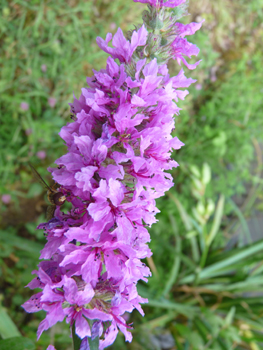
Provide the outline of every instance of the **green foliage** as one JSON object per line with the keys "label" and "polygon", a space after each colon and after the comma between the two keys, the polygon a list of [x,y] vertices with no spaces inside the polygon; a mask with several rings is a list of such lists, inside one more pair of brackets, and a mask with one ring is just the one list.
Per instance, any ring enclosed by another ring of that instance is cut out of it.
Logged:
{"label": "green foliage", "polygon": [[[190,1],[190,12],[193,16],[192,20],[199,21],[198,16],[206,19],[204,27],[190,39],[200,47],[202,62],[194,72],[187,71],[186,75],[197,79],[199,84],[189,88],[190,95],[180,104],[181,114],[177,116],[175,133],[186,145],[173,155],[181,166],[173,172],[175,186],[169,194],[157,202],[161,212],[158,216],[159,223],[151,227],[153,257],[146,261],[154,274],[148,283],[139,284],[140,294],[150,300],[144,307],[145,318],[134,312],[128,322],[134,324],[134,341],[128,345],[120,333],[112,349],[117,350],[160,350],[164,349],[199,350],[261,349],[263,341],[262,301],[263,279],[262,257],[263,240],[255,242],[247,221],[255,204],[262,214],[262,132],[263,128],[262,71],[262,1],[237,1],[223,0],[215,1]],[[72,91],[78,96],[87,76],[92,74],[92,69],[104,68],[107,55],[97,49],[95,41],[96,36],[104,37],[108,31],[115,31],[115,25],[127,30],[140,22],[140,13],[145,6],[118,0],[26,1],[22,0],[10,1],[3,0],[0,5],[1,16],[0,27],[1,39],[0,72],[0,194],[11,194],[10,204],[1,202],[0,237],[0,281],[3,305],[0,309],[0,349],[44,349],[52,342],[58,350],[72,350],[72,341],[69,337],[68,325],[60,322],[52,331],[44,332],[35,348],[36,330],[45,313],[26,315],[20,306],[32,293],[23,287],[32,279],[31,272],[36,268],[40,252],[45,242],[42,231],[34,228],[45,220],[46,203],[43,199],[43,189],[34,180],[27,164],[30,160],[44,178],[49,181],[46,167],[65,152],[64,145],[58,135],[60,128],[70,120],[68,102],[72,102]],[[242,228],[235,244],[229,244],[236,235],[238,225]],[[176,73],[175,63],[170,62],[171,75]],[[28,110],[22,110],[20,105],[23,101],[29,104]],[[47,158],[43,159],[36,154],[45,150]],[[54,106],[48,102],[49,98],[57,99]]]}
{"label": "green foliage", "polygon": [[35,346],[33,342],[30,340],[26,338],[20,337],[13,337],[13,338],[5,340],[0,340],[0,346],[1,350],[11,350],[9,349],[16,350],[35,350]]}
{"label": "green foliage", "polygon": [[[0,118],[0,162],[1,176],[0,193],[10,193],[14,196],[14,183],[24,180],[20,173],[25,167],[27,161],[31,159],[33,163],[41,163],[37,157],[37,152],[43,150],[47,153],[48,162],[51,162],[63,152],[63,145],[58,136],[59,129],[70,120],[68,104],[73,99],[72,95],[74,90],[77,95],[85,83],[85,76],[92,74],[92,69],[99,69],[104,66],[106,54],[99,50],[96,44],[96,36],[105,37],[110,28],[119,26],[123,15],[128,13],[130,7],[127,3],[103,1],[58,1],[51,3],[44,1],[22,1],[10,2],[3,0],[0,6],[0,10],[2,14],[0,27],[1,39],[1,50],[0,65],[1,69],[0,98],[1,111]],[[19,107],[22,102],[28,103],[29,108],[26,112]],[[56,98],[56,103],[53,108],[48,102],[48,98]],[[123,25],[125,29],[131,29],[127,25]]]}
{"label": "green foliage", "polygon": [[263,122],[262,117],[263,101],[260,95],[262,76],[258,69],[262,56],[258,52],[253,56],[251,67],[247,66],[248,58],[245,54],[241,62],[237,63],[237,66],[232,67],[225,81],[216,84],[215,90],[211,90],[211,86],[207,87],[197,101],[199,109],[194,117],[189,113],[182,111],[177,123],[177,133],[181,139],[187,140],[187,145],[182,150],[176,158],[182,166],[182,170],[176,181],[183,185],[183,189],[189,193],[189,182],[182,183],[182,176],[185,176],[185,171],[188,164],[195,164],[199,167],[204,160],[208,163],[213,170],[214,177],[213,186],[210,190],[214,195],[221,192],[230,197],[234,194],[239,194],[244,193],[244,182],[251,180],[251,173],[248,169],[255,152],[252,141],[253,139],[262,140],[262,134]]}
{"label": "green foliage", "polygon": [[21,335],[18,330],[16,326],[12,320],[9,316],[4,308],[0,305],[0,334],[2,339],[4,339],[11,338],[16,336],[18,337]]}

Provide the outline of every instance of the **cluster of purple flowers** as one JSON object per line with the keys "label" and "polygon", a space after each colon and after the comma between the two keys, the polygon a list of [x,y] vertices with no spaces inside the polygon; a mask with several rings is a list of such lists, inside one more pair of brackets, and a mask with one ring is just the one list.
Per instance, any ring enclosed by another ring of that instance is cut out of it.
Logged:
{"label": "cluster of purple flowers", "polygon": [[[157,221],[155,216],[158,211],[154,201],[173,186],[172,176],[165,171],[179,165],[171,158],[171,149],[179,149],[183,144],[178,138],[170,136],[174,126],[173,114],[178,114],[180,109],[175,103],[180,99],[184,99],[188,92],[180,89],[188,86],[195,80],[186,78],[182,69],[176,77],[169,77],[166,63],[171,58],[181,61],[192,70],[196,65],[188,65],[184,57],[198,54],[197,47],[187,42],[184,36],[192,34],[201,27],[201,23],[182,24],[174,22],[174,8],[179,7],[182,11],[185,0],[169,1],[147,0],[133,0],[149,3],[149,12],[143,16],[144,24],[129,34],[127,39],[119,28],[115,35],[108,34],[105,40],[98,38],[97,42],[101,49],[109,53],[106,69],[94,73],[93,78],[87,78],[88,88],[83,88],[79,99],[75,98],[71,106],[73,122],[63,127],[60,133],[68,148],[67,154],[56,160],[57,168],[50,168],[54,180],[60,186],[59,191],[64,193],[73,208],[66,214],[57,206],[54,218],[38,227],[45,230],[47,242],[41,254],[39,269],[33,272],[38,276],[28,285],[31,289],[38,288],[43,290],[32,296],[23,306],[27,312],[46,311],[46,317],[39,325],[38,336],[56,323],[65,319],[81,339],[100,337],[99,349],[103,349],[113,343],[120,329],[124,334],[127,342],[133,338],[123,315],[135,308],[143,315],[140,304],[148,301],[138,295],[136,285],[139,280],[147,281],[151,271],[141,260],[152,255],[147,244],[150,240],[147,228]],[[158,27],[153,28],[153,19]],[[107,45],[112,40],[113,48]],[[91,325],[87,320],[94,320]],[[160,30],[160,20],[163,24]]]}

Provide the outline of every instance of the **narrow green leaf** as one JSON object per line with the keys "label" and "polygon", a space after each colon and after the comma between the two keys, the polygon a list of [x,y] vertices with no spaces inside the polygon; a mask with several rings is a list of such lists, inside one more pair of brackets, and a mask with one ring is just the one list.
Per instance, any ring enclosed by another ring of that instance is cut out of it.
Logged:
{"label": "narrow green leaf", "polygon": [[162,301],[157,301],[149,298],[147,306],[161,308],[170,310],[174,310],[181,314],[182,314],[188,317],[188,318],[192,317],[197,313],[198,309],[195,307],[183,304],[176,303],[172,302]]}
{"label": "narrow green leaf", "polygon": [[2,230],[0,230],[0,241],[3,241],[20,250],[23,250],[34,254],[38,256],[41,249],[43,249],[43,245],[42,245],[38,243],[21,237],[15,236],[9,233]]}
{"label": "narrow green leaf", "polygon": [[175,228],[174,216],[170,215],[170,219],[174,233],[176,237],[176,242],[175,257],[172,269],[169,275],[170,276],[167,281],[164,289],[162,294],[165,296],[168,294],[171,289],[173,285],[176,281],[178,274],[180,266],[180,261],[181,261],[180,257],[181,249],[181,240],[180,236]]}
{"label": "narrow green leaf", "polygon": [[224,204],[224,199],[225,201],[224,195],[220,195],[220,196],[216,209],[213,224],[210,232],[206,240],[206,243],[208,247],[210,246],[216,235],[218,231],[222,220]]}
{"label": "narrow green leaf", "polygon": [[235,213],[239,219],[245,236],[247,238],[247,242],[249,243],[253,243],[252,242],[250,231],[247,223],[242,212],[239,208],[234,202],[231,198],[226,199],[228,200],[228,201],[231,205]]}
{"label": "narrow green leaf", "polygon": [[242,281],[234,283],[231,278],[227,279],[224,283],[215,283],[202,285],[203,287],[208,289],[211,290],[219,292],[227,291],[231,292],[250,292],[254,291],[263,290],[263,277],[260,277],[256,276],[254,277],[250,277]]}
{"label": "narrow green leaf", "polygon": [[190,238],[190,241],[192,253],[193,259],[195,263],[199,263],[198,262],[200,259],[199,249],[196,237],[195,238],[194,236]]}
{"label": "narrow green leaf", "polygon": [[7,339],[4,340],[0,340],[0,349],[3,350],[35,350],[35,344],[29,339],[22,337],[15,337]]}
{"label": "narrow green leaf", "polygon": [[211,180],[211,170],[210,166],[206,163],[204,163],[202,169],[202,180],[203,184],[207,185]]}
{"label": "narrow green leaf", "polygon": [[191,165],[189,168],[193,175],[197,177],[197,178],[201,178],[201,174],[200,171],[196,165]]}
{"label": "narrow green leaf", "polygon": [[[234,269],[233,268],[233,264],[235,264],[261,251],[263,251],[263,240],[261,240],[250,246],[248,246],[242,249],[243,250],[238,250],[238,253],[234,254],[228,258],[220,261],[205,268],[200,272],[199,277],[200,280],[222,274],[222,270],[226,267],[229,272]],[[185,277],[181,279],[179,283],[182,284],[190,283],[194,280],[195,276],[196,275],[192,274],[190,275]],[[223,272],[226,273],[226,271]]]}
{"label": "narrow green leaf", "polygon": [[157,327],[163,327],[169,322],[170,322],[176,318],[177,314],[176,312],[168,312],[168,313],[160,317],[154,319],[145,323],[143,323],[142,327],[145,328],[152,330],[156,328]]}
{"label": "narrow green leaf", "polygon": [[224,325],[226,326],[230,326],[232,323],[233,322],[236,310],[236,308],[235,307],[231,307],[230,311],[229,312],[226,316],[224,321]]}
{"label": "narrow green leaf", "polygon": [[[21,335],[16,326],[12,320],[6,312],[4,308],[0,305],[0,333],[2,338],[4,339],[16,337],[20,337]],[[0,349],[2,350],[1,346]]]}
{"label": "narrow green leaf", "polygon": [[181,203],[172,193],[168,192],[168,196],[172,199],[176,206],[178,210],[185,227],[186,230],[188,231],[192,230],[192,224],[191,220],[182,204]]}

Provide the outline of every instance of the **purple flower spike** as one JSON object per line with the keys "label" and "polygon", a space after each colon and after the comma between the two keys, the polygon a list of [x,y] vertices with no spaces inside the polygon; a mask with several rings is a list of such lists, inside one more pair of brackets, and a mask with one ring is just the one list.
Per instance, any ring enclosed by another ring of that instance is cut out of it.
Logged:
{"label": "purple flower spike", "polygon": [[128,63],[131,61],[132,55],[135,50],[138,46],[144,46],[146,43],[148,33],[145,27],[143,25],[138,31],[134,31],[131,38],[131,41],[127,40],[124,36],[122,31],[119,27],[117,32],[114,36],[112,42],[113,48],[109,47],[108,44],[112,38],[112,34],[108,33],[105,41],[101,38],[97,37],[97,43],[100,48],[104,51],[111,55],[113,59],[118,58],[121,63]]}
{"label": "purple flower spike", "polygon": [[147,3],[152,6],[155,7],[160,8],[164,7],[173,8],[178,6],[186,2],[186,0],[132,0],[135,2]]}
{"label": "purple flower spike", "polygon": [[11,200],[11,196],[8,194],[3,194],[1,198],[3,203],[5,204],[9,204]]}
{"label": "purple flower spike", "polygon": [[48,103],[51,108],[54,108],[56,104],[57,101],[56,98],[51,97],[48,99]]}
{"label": "purple flower spike", "polygon": [[36,152],[38,153],[36,154],[39,159],[41,159],[41,160],[46,158],[46,152],[44,151],[38,151],[40,152]]}
{"label": "purple flower spike", "polygon": [[21,102],[20,107],[23,111],[27,111],[29,108],[29,104],[26,102]]}
{"label": "purple flower spike", "polygon": [[[148,15],[143,17],[145,23],[125,36],[120,28],[114,36],[108,33],[105,40],[97,38],[98,46],[109,54],[106,67],[87,79],[88,87],[84,87],[79,98],[70,103],[72,122],[64,126],[59,134],[67,146],[67,152],[55,161],[57,167],[48,169],[58,186],[57,191],[65,197],[71,208],[68,212],[63,212],[63,206],[57,206],[52,219],[37,226],[45,231],[47,242],[41,253],[41,261],[35,277],[27,286],[32,289],[40,287],[40,291],[22,305],[27,312],[46,311],[46,318],[39,324],[38,337],[57,322],[65,321],[74,328],[77,336],[82,339],[81,350],[89,349],[89,342],[99,337],[99,350],[104,349],[114,342],[119,330],[124,334],[126,341],[132,342],[131,326],[126,323],[127,315],[136,309],[144,316],[141,304],[148,301],[138,295],[137,284],[139,280],[147,281],[151,273],[149,268],[140,260],[152,256],[148,244],[150,238],[147,228],[157,221],[155,216],[158,212],[155,201],[173,186],[172,176],[166,171],[178,166],[177,162],[171,158],[172,151],[185,145],[177,138],[172,136],[175,125],[173,116],[179,114],[178,100],[184,100],[188,93],[187,89],[195,80],[186,78],[182,69],[177,76],[170,77],[167,66],[168,59],[176,59],[179,64],[184,63],[189,69],[193,69],[200,63],[188,64],[185,57],[197,56],[199,49],[186,40],[185,36],[194,34],[203,23],[179,24],[178,15],[174,17],[175,7],[185,10],[185,0],[139,0],[150,5]],[[48,101],[52,108],[57,101]],[[51,344],[47,350],[55,350]],[[109,46],[111,39],[113,47]]]}
{"label": "purple flower spike", "polygon": [[47,349],[45,350],[56,350],[54,346],[53,345],[49,345]]}

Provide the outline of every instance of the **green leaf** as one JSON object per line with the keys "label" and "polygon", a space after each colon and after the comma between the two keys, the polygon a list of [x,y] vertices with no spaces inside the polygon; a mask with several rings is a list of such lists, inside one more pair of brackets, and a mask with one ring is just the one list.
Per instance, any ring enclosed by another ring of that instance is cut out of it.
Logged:
{"label": "green leaf", "polygon": [[189,231],[192,229],[192,223],[189,216],[188,215],[185,209],[181,203],[172,193],[168,192],[168,196],[172,199],[176,206],[178,210],[185,227],[186,230]]}
{"label": "green leaf", "polygon": [[232,323],[233,322],[236,310],[236,308],[235,307],[231,307],[230,311],[229,312],[225,318],[224,322],[225,326],[230,326]]}
{"label": "green leaf", "polygon": [[201,174],[197,166],[196,165],[192,165],[190,166],[189,167],[189,168],[193,175],[200,179],[201,178]]}
{"label": "green leaf", "polygon": [[172,226],[176,239],[176,245],[174,263],[172,269],[169,275],[170,275],[165,285],[164,292],[163,290],[163,295],[166,296],[170,291],[175,282],[176,282],[179,271],[181,259],[180,260],[181,246],[181,240],[180,236],[175,228],[175,220],[173,216],[171,214],[170,216],[171,226]]}
{"label": "green leaf", "polygon": [[[2,338],[4,339],[16,337],[22,336],[21,335],[16,326],[12,320],[6,312],[4,308],[0,305],[0,333]],[[0,349],[2,350],[2,348],[0,345]]]}
{"label": "green leaf", "polygon": [[[242,249],[237,249],[237,252],[228,258],[224,259],[222,255],[222,260],[205,268],[200,272],[199,277],[200,280],[220,275],[227,272],[233,271],[234,267],[233,265],[245,260],[245,259],[258,253],[263,250],[263,239],[250,246],[248,246]],[[181,279],[179,283],[182,284],[193,282],[195,278],[194,274],[185,277]]]}
{"label": "green leaf", "polygon": [[20,237],[11,234],[3,231],[4,230],[0,230],[0,241],[3,241],[11,246],[16,247],[17,249],[26,251],[35,255],[38,257],[39,256],[39,252],[43,249],[43,245],[40,244],[36,242]]}
{"label": "green leaf", "polygon": [[147,306],[153,307],[162,308],[170,310],[174,310],[190,318],[192,317],[197,313],[198,309],[195,307],[183,304],[165,301],[159,301],[151,299],[148,299],[148,303]]}
{"label": "green leaf", "polygon": [[176,312],[171,311],[157,318],[156,318],[144,323],[142,326],[144,328],[150,329],[151,330],[155,329],[157,327],[163,327],[169,322],[170,322],[176,318],[177,314]]}
{"label": "green leaf", "polygon": [[248,242],[248,243],[252,243],[252,240],[249,228],[245,218],[242,212],[232,199],[228,198],[228,202],[229,202],[233,209],[240,221],[241,227],[242,225],[243,232]]}
{"label": "green leaf", "polygon": [[211,170],[210,166],[206,163],[203,164],[202,173],[202,180],[203,184],[207,185],[211,180]]}
{"label": "green leaf", "polygon": [[215,215],[212,227],[210,232],[207,238],[206,242],[208,246],[210,246],[216,235],[219,229],[221,222],[223,214],[224,202],[224,195],[221,195],[218,202],[216,209]]}
{"label": "green leaf", "polygon": [[2,340],[0,340],[0,349],[3,350],[35,350],[35,345],[30,339],[22,337],[13,337],[13,338]]}

